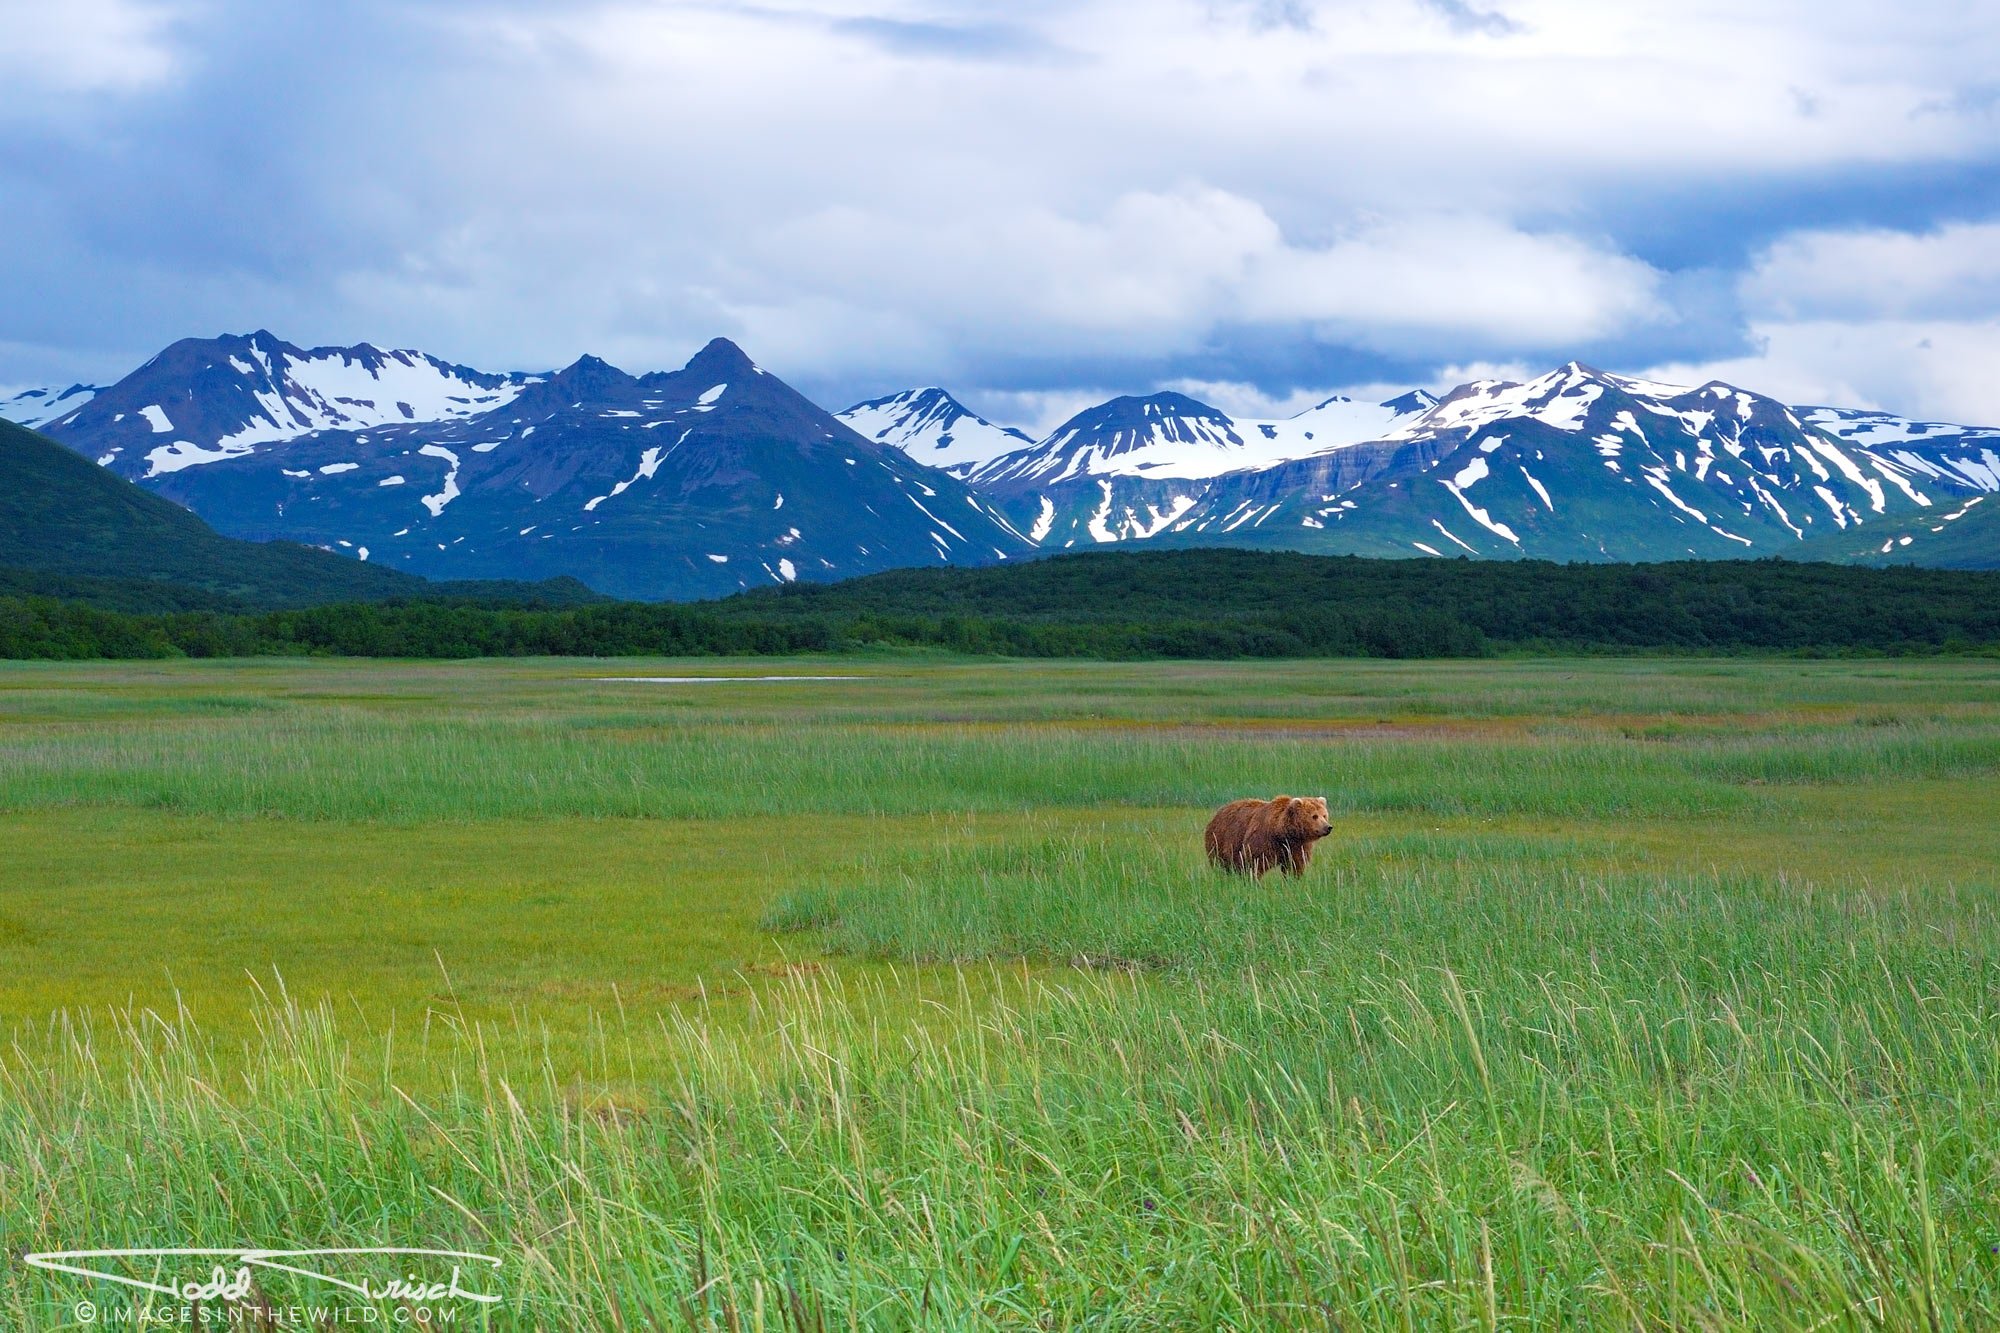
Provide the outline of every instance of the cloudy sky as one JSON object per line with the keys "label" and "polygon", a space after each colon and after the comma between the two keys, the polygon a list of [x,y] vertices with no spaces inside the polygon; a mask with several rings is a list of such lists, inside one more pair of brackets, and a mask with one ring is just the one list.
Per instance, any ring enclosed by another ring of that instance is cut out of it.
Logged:
{"label": "cloudy sky", "polygon": [[996,418],[1038,426],[1105,394],[1177,386],[1236,411],[1282,411],[1334,390],[1452,384],[1478,373],[1532,373],[1570,358],[1671,379],[1717,375],[1788,398],[2000,423],[2000,6],[1985,0],[765,0],[342,0],[0,0],[0,386],[117,377],[174,338],[267,327],[297,343],[410,345],[483,368],[548,369],[591,351],[635,371],[674,366],[719,333],[830,406],[913,384],[942,383]]}

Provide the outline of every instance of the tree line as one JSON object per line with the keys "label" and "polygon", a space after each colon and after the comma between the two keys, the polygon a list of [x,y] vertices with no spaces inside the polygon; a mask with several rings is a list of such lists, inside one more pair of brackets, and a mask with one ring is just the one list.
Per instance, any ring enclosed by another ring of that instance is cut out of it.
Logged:
{"label": "tree line", "polygon": [[767,655],[904,647],[1029,657],[1172,658],[1318,657],[1463,658],[1506,652],[1932,652],[2000,650],[2000,573],[1755,561],[1624,565],[1369,559],[1258,552],[1200,550],[1085,554],[990,568],[905,570],[828,585],[791,585],[706,603],[674,604],[415,599],[264,611],[186,610],[136,614],[79,599],[0,593],[0,657],[54,659],[327,655],[424,658],[500,656]]}

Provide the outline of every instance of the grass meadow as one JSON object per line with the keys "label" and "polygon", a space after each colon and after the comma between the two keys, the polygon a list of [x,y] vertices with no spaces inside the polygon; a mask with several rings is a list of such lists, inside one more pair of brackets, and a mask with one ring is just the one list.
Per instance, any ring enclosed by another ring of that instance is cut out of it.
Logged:
{"label": "grass meadow", "polygon": [[[137,1246],[429,1246],[498,1255],[497,1305],[451,1304],[452,1326],[501,1329],[1256,1328],[1980,1329],[2000,1325],[2000,671],[1993,660],[1022,663],[865,655],[823,660],[0,664],[0,1329],[101,1328],[117,1309],[193,1326],[271,1327],[313,1284],[270,1272],[247,1301],[189,1307],[20,1263],[24,1252]],[[1302,882],[1225,880],[1201,864],[1201,825],[1229,797],[1324,792],[1336,827]],[[852,679],[695,685],[605,681],[609,676],[778,673]],[[409,1309],[347,1302],[384,1328]]]}

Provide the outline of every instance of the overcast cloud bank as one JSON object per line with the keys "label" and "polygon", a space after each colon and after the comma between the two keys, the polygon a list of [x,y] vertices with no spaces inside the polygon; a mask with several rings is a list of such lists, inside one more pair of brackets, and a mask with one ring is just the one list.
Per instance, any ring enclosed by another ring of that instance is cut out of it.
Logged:
{"label": "overcast cloud bank", "polygon": [[638,370],[678,364],[711,335],[729,335],[804,389],[833,405],[912,384],[942,382],[992,418],[1038,424],[1104,394],[1199,385],[1237,411],[1305,404],[1338,389],[1448,384],[1476,369],[1533,371],[1573,356],[1618,370],[1695,379],[1717,374],[1784,397],[2000,422],[2000,83],[2000,12],[1988,6],[1545,0],[1160,0],[545,4],[428,0],[322,6],[295,0],[0,0],[0,192],[0,384],[117,376],[172,338],[267,326],[298,342],[407,344],[480,367],[542,369],[591,351]]}

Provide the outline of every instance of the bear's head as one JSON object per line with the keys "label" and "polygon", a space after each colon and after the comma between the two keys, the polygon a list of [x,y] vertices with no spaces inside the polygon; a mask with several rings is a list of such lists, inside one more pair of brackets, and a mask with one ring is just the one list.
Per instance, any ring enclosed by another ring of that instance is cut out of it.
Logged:
{"label": "bear's head", "polygon": [[1327,800],[1323,797],[1299,798],[1281,796],[1274,799],[1284,836],[1292,841],[1315,841],[1328,835],[1332,830]]}

